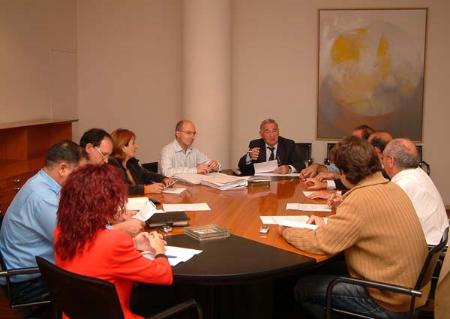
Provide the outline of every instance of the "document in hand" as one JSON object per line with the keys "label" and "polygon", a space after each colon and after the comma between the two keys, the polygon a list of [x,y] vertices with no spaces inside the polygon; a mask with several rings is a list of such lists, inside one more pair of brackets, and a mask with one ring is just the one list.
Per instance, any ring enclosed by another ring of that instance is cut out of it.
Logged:
{"label": "document in hand", "polygon": [[271,172],[275,171],[278,167],[278,161],[276,160],[271,160],[273,161],[268,161],[254,164],[255,175],[259,173]]}
{"label": "document in hand", "polygon": [[249,184],[247,181],[248,177],[241,177],[229,175],[221,173],[211,173],[206,175],[202,174],[178,174],[174,176],[177,179],[193,184],[200,184],[215,188],[222,190],[234,189],[239,188],[245,187]]}
{"label": "document in hand", "polygon": [[140,220],[144,222],[148,220],[150,218],[158,211],[155,206],[154,203],[148,200],[147,201],[144,205],[132,218],[134,218]]}

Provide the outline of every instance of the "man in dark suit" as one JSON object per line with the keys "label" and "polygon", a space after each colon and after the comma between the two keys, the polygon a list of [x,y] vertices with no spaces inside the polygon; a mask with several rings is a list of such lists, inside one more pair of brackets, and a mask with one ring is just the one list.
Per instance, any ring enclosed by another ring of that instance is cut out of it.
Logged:
{"label": "man in dark suit", "polygon": [[278,160],[278,167],[275,172],[280,174],[284,174],[298,172],[305,167],[304,162],[296,151],[295,141],[279,136],[279,130],[277,122],[272,119],[265,119],[260,126],[260,139],[252,140],[249,144],[249,150],[239,161],[238,165],[243,175],[252,175],[255,173],[253,164],[273,160]]}

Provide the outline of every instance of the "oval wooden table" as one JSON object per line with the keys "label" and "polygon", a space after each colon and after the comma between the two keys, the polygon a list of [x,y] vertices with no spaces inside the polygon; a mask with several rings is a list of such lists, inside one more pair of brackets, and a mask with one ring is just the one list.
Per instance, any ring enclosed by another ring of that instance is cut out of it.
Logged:
{"label": "oval wooden table", "polygon": [[[303,193],[304,185],[298,178],[284,178],[276,177],[268,184],[254,183],[243,189],[222,191],[202,185],[188,185],[177,182],[176,187],[187,187],[186,191],[178,195],[172,194],[151,195],[150,197],[164,203],[208,203],[212,211],[200,212],[186,212],[190,219],[189,226],[215,224],[227,229],[232,235],[228,238],[201,242],[184,235],[182,227],[175,227],[166,238],[169,245],[199,249],[204,251],[185,263],[181,263],[174,267],[174,288],[181,298],[195,296],[204,309],[206,318],[271,318],[273,313],[274,281],[281,278],[300,274],[318,266],[326,257],[303,252],[288,244],[280,235],[276,225],[270,225],[270,232],[265,235],[259,233],[261,223],[260,216],[281,215],[310,215],[310,212],[286,210],[286,204],[291,202],[318,203],[305,197]],[[327,215],[327,213],[314,213],[320,215]]]}

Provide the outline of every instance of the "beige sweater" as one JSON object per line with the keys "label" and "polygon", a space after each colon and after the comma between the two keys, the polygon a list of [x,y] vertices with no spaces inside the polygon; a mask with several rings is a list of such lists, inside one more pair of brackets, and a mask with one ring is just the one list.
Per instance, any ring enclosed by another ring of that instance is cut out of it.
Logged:
{"label": "beige sweater", "polygon": [[[344,200],[337,209],[336,214],[330,217],[327,224],[313,231],[305,229],[288,228],[284,230],[282,234],[287,241],[301,250],[320,254],[333,255],[345,250],[345,255],[347,268],[352,277],[378,281],[409,287],[414,287],[427,254],[427,246],[421,226],[411,201],[399,186],[384,179],[380,173],[375,173],[362,181],[353,188],[344,196]],[[401,295],[370,289],[369,293],[379,305],[391,311],[402,312],[409,310],[409,297]],[[429,290],[429,284],[424,291],[424,295],[416,301],[416,306],[420,306],[425,303]]]}

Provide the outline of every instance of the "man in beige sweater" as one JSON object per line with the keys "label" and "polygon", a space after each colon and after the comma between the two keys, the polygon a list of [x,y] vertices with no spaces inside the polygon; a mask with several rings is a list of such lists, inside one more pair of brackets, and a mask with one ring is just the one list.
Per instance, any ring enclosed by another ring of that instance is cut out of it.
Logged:
{"label": "man in beige sweater", "polygon": [[[350,189],[337,209],[336,214],[328,218],[327,224],[321,217],[313,216],[309,220],[319,226],[315,231],[305,229],[291,228],[282,229],[282,236],[291,244],[302,250],[318,254],[333,255],[344,252],[348,274],[353,277],[378,281],[410,287],[414,286],[427,254],[427,247],[423,232],[411,201],[401,188],[385,179],[380,172],[380,164],[372,146],[366,141],[350,137],[340,142],[334,156],[334,162],[341,171],[344,184]],[[333,294],[333,306],[381,318],[404,318],[403,312],[408,311],[409,298],[402,295],[371,289],[368,292],[363,288],[346,284],[338,284]],[[315,318],[323,318],[323,309],[327,285],[337,276],[318,275],[302,277],[298,282],[295,289],[296,299],[303,309]],[[425,287],[423,297],[416,301],[416,306],[424,305],[430,287]]]}

